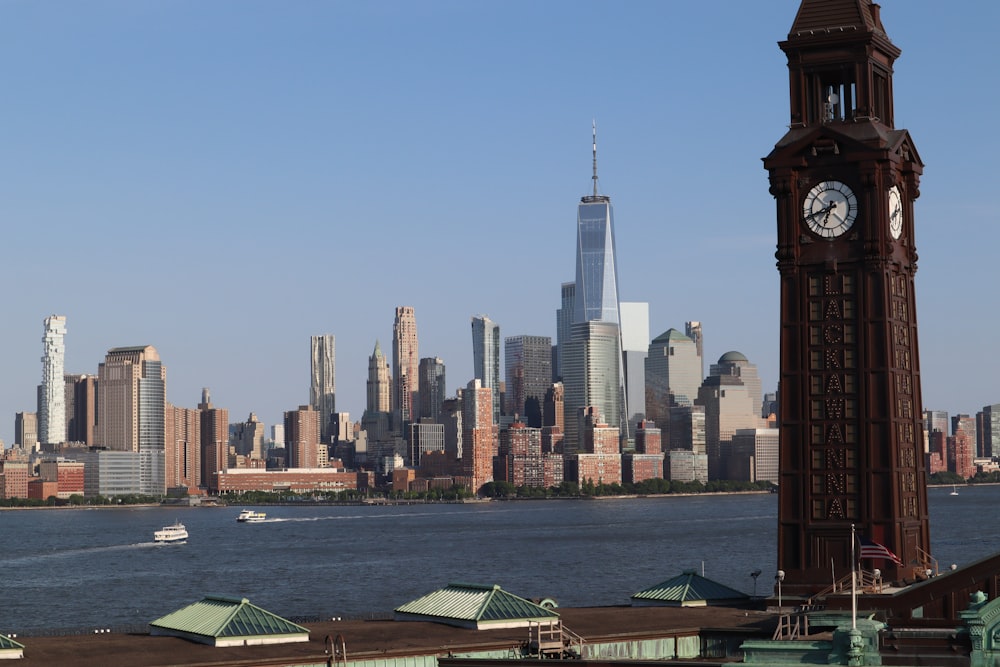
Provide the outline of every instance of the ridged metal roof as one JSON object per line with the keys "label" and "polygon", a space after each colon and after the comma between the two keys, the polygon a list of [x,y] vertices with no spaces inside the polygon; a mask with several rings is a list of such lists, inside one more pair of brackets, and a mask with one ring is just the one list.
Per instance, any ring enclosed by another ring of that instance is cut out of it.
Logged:
{"label": "ridged metal roof", "polygon": [[691,569],[682,574],[632,595],[632,600],[655,602],[678,605],[682,606],[718,602],[750,599],[746,594],[701,576]]}
{"label": "ridged metal roof", "polygon": [[690,338],[674,328],[670,328],[655,338],[651,342],[656,343],[665,342],[673,340],[691,340]]}
{"label": "ridged metal roof", "polygon": [[478,627],[485,626],[507,625],[513,622],[542,621],[553,621],[559,618],[558,613],[505,591],[498,585],[488,585],[461,583],[450,583],[445,587],[396,608],[397,618],[418,618],[422,620],[436,620]]}
{"label": "ridged metal roof", "polygon": [[252,604],[247,599],[213,595],[209,595],[202,600],[150,622],[151,628],[159,629],[161,635],[165,631],[212,639],[266,637],[295,635],[308,637],[309,630]]}

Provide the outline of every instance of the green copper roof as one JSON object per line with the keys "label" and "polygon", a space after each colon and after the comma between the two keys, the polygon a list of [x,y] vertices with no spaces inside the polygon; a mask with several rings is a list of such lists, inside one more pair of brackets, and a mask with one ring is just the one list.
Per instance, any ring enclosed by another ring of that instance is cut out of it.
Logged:
{"label": "green copper roof", "polygon": [[252,604],[245,598],[236,598],[214,595],[209,595],[202,600],[150,622],[151,634],[182,636],[197,641],[219,645],[239,643],[277,643],[283,641],[307,641],[309,630]]}
{"label": "green copper roof", "polygon": [[531,622],[554,621],[560,617],[556,612],[505,591],[498,585],[486,585],[462,583],[451,583],[445,587],[394,609],[398,620],[424,620],[437,621],[465,627],[521,627]]}
{"label": "green copper roof", "polygon": [[691,341],[690,338],[674,328],[669,329],[653,339],[652,343],[662,343],[670,341],[685,340]]}
{"label": "green copper roof", "polygon": [[632,595],[633,602],[683,606],[699,606],[722,602],[742,601],[750,598],[746,594],[713,581],[699,575],[694,570],[688,570],[682,574]]}

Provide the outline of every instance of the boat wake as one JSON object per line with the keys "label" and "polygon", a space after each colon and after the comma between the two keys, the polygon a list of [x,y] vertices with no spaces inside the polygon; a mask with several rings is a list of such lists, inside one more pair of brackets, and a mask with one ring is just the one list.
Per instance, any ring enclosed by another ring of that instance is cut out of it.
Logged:
{"label": "boat wake", "polygon": [[88,547],[55,551],[33,553],[29,555],[6,558],[0,558],[0,566],[35,563],[40,560],[54,560],[77,557],[82,555],[89,554],[156,547],[161,545],[151,541],[147,542]]}

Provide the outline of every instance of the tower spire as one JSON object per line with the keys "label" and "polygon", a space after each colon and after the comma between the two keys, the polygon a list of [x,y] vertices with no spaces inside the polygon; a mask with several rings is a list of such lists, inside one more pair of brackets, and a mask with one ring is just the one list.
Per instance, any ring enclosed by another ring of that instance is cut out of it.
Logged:
{"label": "tower spire", "polygon": [[592,194],[581,197],[581,201],[585,203],[610,202],[610,197],[604,196],[598,194],[597,150],[596,127],[596,118],[592,122],[592,179],[593,183]]}
{"label": "tower spire", "polygon": [[592,145],[593,155],[593,172],[592,176],[593,184],[593,196],[598,197],[598,182],[597,159],[596,125],[596,119],[592,119],[593,141]]}

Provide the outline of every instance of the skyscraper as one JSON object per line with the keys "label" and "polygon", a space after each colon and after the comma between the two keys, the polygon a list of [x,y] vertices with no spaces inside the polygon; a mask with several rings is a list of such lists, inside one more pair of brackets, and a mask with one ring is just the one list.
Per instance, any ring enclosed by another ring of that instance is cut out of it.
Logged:
{"label": "skyscraper", "polygon": [[140,487],[142,493],[161,494],[165,493],[165,385],[166,371],[154,346],[142,346],[114,348],[108,351],[105,361],[98,366],[98,418],[96,443],[111,450],[139,453]]}
{"label": "skyscraper", "polygon": [[388,363],[380,347],[380,343],[376,341],[373,353],[369,358],[369,367],[367,385],[367,393],[366,412],[389,412],[391,404],[390,391],[392,385]]}
{"label": "skyscraper", "polygon": [[582,422],[585,408],[595,407],[603,423],[617,428],[621,421],[621,364],[619,328],[615,322],[594,321],[573,324],[572,337],[566,348],[564,376],[564,397],[565,425],[564,452],[568,454],[580,451],[582,447]]}
{"label": "skyscraper", "polygon": [[620,306],[625,405],[627,412],[624,416],[629,426],[628,434],[633,435],[639,422],[646,418],[645,379],[645,361],[647,357],[650,340],[649,327],[649,304],[644,302],[622,302]]}
{"label": "skyscraper", "polygon": [[64,371],[66,322],[66,316],[52,315],[44,319],[43,350],[43,373],[38,411],[39,431],[39,440],[43,443],[55,444],[64,442],[66,438],[66,415]]}
{"label": "skyscraper", "polygon": [[396,430],[401,429],[403,422],[413,421],[414,407],[417,400],[418,384],[418,369],[419,363],[417,330],[414,309],[408,306],[396,307],[393,331],[393,360],[392,409],[398,422],[395,426]]}
{"label": "skyscraper", "polygon": [[475,492],[484,484],[493,480],[493,458],[497,453],[494,423],[492,419],[492,407],[494,403],[491,389],[483,385],[481,379],[477,378],[469,382],[462,395],[462,473],[471,480],[471,490]]}
{"label": "skyscraper", "polygon": [[105,361],[99,365],[98,382],[98,429],[97,444],[113,450],[138,452],[142,449],[164,449],[165,371],[155,347],[151,346],[113,348],[107,352]]}
{"label": "skyscraper", "polygon": [[552,372],[551,368],[552,352],[551,338],[546,336],[514,336],[505,338],[505,364],[506,394],[508,401],[508,414],[520,414],[524,424],[533,428],[541,428],[543,407],[546,392],[552,385]]}
{"label": "skyscraper", "polygon": [[743,354],[737,351],[730,351],[721,356],[717,363],[711,365],[709,375],[731,375],[739,377],[747,388],[748,394],[753,402],[754,414],[758,416],[762,414],[763,397],[761,381],[758,374],[756,365],[752,364]]}
{"label": "skyscraper", "polygon": [[598,194],[596,131],[595,125],[593,139],[593,194],[582,197],[578,209],[574,322],[600,321],[618,323],[620,318],[613,213],[610,197]]}
{"label": "skyscraper", "polygon": [[418,389],[419,397],[419,406],[418,419],[428,418],[435,422],[439,421],[441,407],[446,395],[445,365],[442,359],[437,357],[428,357],[420,360]]}
{"label": "skyscraper", "polygon": [[557,324],[556,366],[553,376],[553,380],[562,377],[564,345],[570,341],[571,327],[575,320],[574,313],[576,286],[575,282],[567,282],[561,284],[561,305],[556,314]]}
{"label": "skyscraper", "polygon": [[[596,124],[593,136],[593,193],[581,198],[577,213],[576,276],[574,291],[573,324],[570,329],[570,339],[564,344],[561,340],[561,370],[566,398],[566,426],[565,451],[572,454],[579,446],[578,410],[591,406],[599,408],[601,418],[609,425],[617,429],[627,428],[627,422],[623,422],[625,393],[621,340],[617,269],[612,207],[610,197],[598,194]],[[602,365],[611,356],[615,357],[616,382],[603,376],[604,370],[597,372],[597,365]],[[596,392],[595,379],[599,376],[600,382],[616,384],[614,388],[606,383],[597,393],[599,402],[578,403]],[[606,326],[590,329],[581,325],[598,321]],[[611,330],[611,326],[614,330],[614,351],[609,350]],[[590,382],[589,387],[575,383]],[[615,401],[614,407],[607,401]]]}
{"label": "skyscraper", "polygon": [[203,388],[201,400],[198,406],[200,417],[201,465],[202,469],[201,478],[203,484],[213,491],[218,491],[218,476],[228,468],[229,443],[228,409],[215,407],[211,401],[209,388]]}
{"label": "skyscraper", "polygon": [[702,361],[697,349],[696,342],[672,327],[658,336],[649,344],[648,355],[645,363],[646,399],[646,417],[665,427],[669,420],[669,413],[671,406],[689,406],[693,405],[703,378],[701,376]]}
{"label": "skyscraper", "polygon": [[500,333],[499,326],[485,315],[472,317],[472,332],[474,372],[474,378],[482,381],[482,387],[491,389],[493,405],[492,414],[493,423],[498,425],[500,416],[500,364],[499,359]]}
{"label": "skyscraper", "polygon": [[332,429],[331,418],[336,411],[335,402],[335,336],[331,334],[311,336],[311,361],[310,406],[320,414],[321,431],[323,442],[328,443]]}

